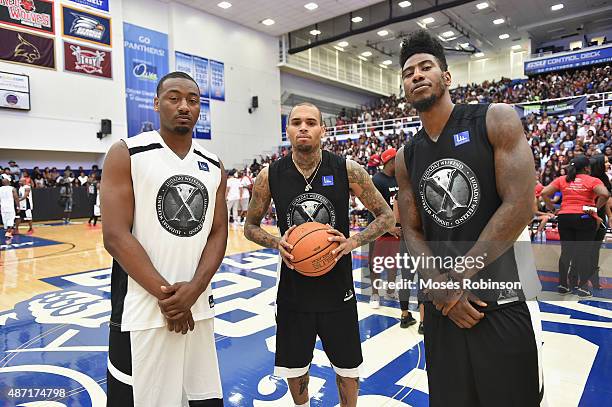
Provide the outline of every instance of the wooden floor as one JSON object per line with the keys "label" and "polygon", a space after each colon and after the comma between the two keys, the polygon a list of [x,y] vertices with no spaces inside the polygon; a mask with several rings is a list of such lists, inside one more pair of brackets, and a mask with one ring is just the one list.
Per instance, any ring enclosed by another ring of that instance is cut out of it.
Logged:
{"label": "wooden floor", "polygon": [[[113,260],[103,247],[101,223],[95,228],[87,226],[87,219],[77,219],[67,226],[57,223],[35,224],[33,237],[53,241],[58,243],[37,247],[30,247],[26,246],[17,250],[0,250],[0,311],[10,309],[17,303],[28,299],[35,295],[57,289],[57,287],[38,280],[45,278],[110,267]],[[242,228],[230,226],[226,255],[242,253],[262,248],[244,238]],[[264,226],[270,233],[279,234],[276,227]],[[20,231],[23,235],[27,231],[27,227],[22,227]]]}

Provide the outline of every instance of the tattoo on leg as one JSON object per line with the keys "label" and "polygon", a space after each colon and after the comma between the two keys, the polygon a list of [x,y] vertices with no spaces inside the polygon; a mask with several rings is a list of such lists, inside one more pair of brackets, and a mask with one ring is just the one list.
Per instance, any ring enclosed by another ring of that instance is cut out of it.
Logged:
{"label": "tattoo on leg", "polygon": [[307,373],[300,377],[299,378],[299,394],[302,395],[308,389],[309,377],[308,373]]}

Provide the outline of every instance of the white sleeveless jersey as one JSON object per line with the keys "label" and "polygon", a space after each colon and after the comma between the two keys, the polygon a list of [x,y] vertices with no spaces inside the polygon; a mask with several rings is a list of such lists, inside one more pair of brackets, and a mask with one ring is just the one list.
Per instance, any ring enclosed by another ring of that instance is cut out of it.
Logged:
{"label": "white sleeveless jersey", "polygon": [[13,187],[9,185],[5,186],[0,186],[0,210],[6,213],[15,211],[15,204],[13,194]]}
{"label": "white sleeveless jersey", "polygon": [[[132,233],[143,247],[157,271],[171,284],[181,281],[190,281],[194,276],[212,226],[217,192],[221,178],[220,164],[217,157],[194,143],[186,157],[182,160],[166,145],[157,131],[150,131],[125,140],[129,150],[135,203]],[[111,299],[112,303],[111,328],[129,331],[163,327],[166,323],[157,303],[157,299],[135,281],[114,261],[113,267]],[[210,284],[191,309],[194,321],[214,317],[212,290]]]}
{"label": "white sleeveless jersey", "polygon": [[[33,194],[32,189],[29,185],[19,186],[19,192],[18,190],[20,200],[19,203],[20,210],[34,209],[33,208]],[[21,200],[25,195],[27,190],[29,190],[30,191],[27,199]]]}

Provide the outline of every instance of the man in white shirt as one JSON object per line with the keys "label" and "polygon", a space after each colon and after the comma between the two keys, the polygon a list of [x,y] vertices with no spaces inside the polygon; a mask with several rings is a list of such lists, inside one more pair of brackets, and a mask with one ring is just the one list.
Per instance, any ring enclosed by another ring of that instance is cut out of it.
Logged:
{"label": "man in white shirt", "polygon": [[19,201],[16,190],[10,185],[10,181],[4,178],[1,180],[0,195],[0,212],[5,231],[5,236],[8,240],[12,238],[14,229],[14,222],[16,214],[15,209]]}
{"label": "man in white shirt", "polygon": [[33,197],[32,191],[30,186],[25,183],[25,178],[21,178],[19,182],[20,187],[18,192],[19,202],[19,213],[17,214],[16,221],[15,230],[16,234],[19,233],[19,227],[21,222],[24,221],[28,222],[29,226],[28,235],[33,233],[32,217],[33,203]]}
{"label": "man in white shirt", "polygon": [[239,222],[239,212],[240,208],[241,188],[241,182],[238,173],[235,169],[232,176],[228,177],[227,182],[226,193],[226,197],[228,212],[233,219],[233,222],[236,226]]}
{"label": "man in white shirt", "polygon": [[244,225],[244,219],[246,215],[248,209],[250,197],[250,191],[252,187],[253,183],[250,177],[245,173],[247,172],[242,172],[240,177],[241,187],[240,209],[241,211],[240,217],[240,221],[241,225]]}

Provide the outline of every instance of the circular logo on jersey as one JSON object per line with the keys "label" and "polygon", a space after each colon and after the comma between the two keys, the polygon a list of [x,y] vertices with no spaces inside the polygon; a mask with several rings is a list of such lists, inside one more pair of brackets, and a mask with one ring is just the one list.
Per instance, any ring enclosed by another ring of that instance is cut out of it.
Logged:
{"label": "circular logo on jersey", "polygon": [[304,193],[295,198],[290,204],[287,211],[287,225],[299,225],[308,222],[317,222],[330,225],[335,228],[336,220],[336,215],[335,210],[331,202],[323,195],[316,193]]}
{"label": "circular logo on jersey", "polygon": [[473,216],[477,209],[480,201],[480,187],[479,182],[473,171],[461,161],[454,159],[442,159],[431,164],[424,173],[419,184],[419,194],[425,212],[438,224],[446,228],[455,228],[465,223]]}
{"label": "circular logo on jersey", "polygon": [[177,236],[186,237],[192,236],[198,233],[202,228],[209,200],[208,192],[204,184],[195,177],[187,175],[176,175],[166,180],[161,187],[157,195],[156,209],[159,222],[167,231]]}

